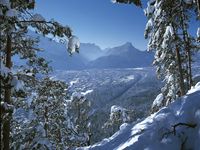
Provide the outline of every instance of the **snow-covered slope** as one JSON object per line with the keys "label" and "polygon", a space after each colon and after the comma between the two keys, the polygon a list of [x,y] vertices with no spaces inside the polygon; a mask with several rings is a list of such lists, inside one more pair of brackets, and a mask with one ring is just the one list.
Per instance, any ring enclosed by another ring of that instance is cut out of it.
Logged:
{"label": "snow-covered slope", "polygon": [[148,117],[142,121],[136,124],[130,124],[132,125],[124,124],[121,126],[121,130],[117,132],[111,137],[102,141],[101,142],[91,146],[83,148],[77,148],[80,150],[86,150],[90,149],[101,150],[120,150],[124,149],[137,150],[181,150],[200,150],[200,81],[195,87],[188,92],[186,96],[180,98],[167,107],[165,107],[158,112]]}

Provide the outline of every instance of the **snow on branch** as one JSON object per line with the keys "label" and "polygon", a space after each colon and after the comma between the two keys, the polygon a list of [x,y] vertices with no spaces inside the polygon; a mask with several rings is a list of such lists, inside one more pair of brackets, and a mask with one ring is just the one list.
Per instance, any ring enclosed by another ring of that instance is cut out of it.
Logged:
{"label": "snow on branch", "polygon": [[140,0],[112,0],[113,3],[119,3],[132,4],[132,3],[136,5],[137,6],[142,7],[142,4]]}
{"label": "snow on branch", "polygon": [[68,46],[68,51],[70,55],[71,55],[76,52],[79,53],[80,43],[79,39],[77,39],[79,38],[75,36],[71,36],[69,39]]}

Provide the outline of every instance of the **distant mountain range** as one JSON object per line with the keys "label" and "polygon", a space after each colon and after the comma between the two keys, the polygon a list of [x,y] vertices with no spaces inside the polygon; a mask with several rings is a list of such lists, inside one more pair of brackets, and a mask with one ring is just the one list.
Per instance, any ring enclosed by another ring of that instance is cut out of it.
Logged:
{"label": "distant mountain range", "polygon": [[44,51],[38,53],[39,55],[43,57],[49,61],[51,66],[56,70],[79,70],[84,69],[99,68],[103,69],[112,68],[123,68],[142,67],[146,67],[151,66],[151,64],[153,60],[153,53],[149,53],[146,51],[141,51],[135,48],[132,44],[128,42],[123,45],[116,47],[103,50],[98,46],[94,44],[88,43],[81,43],[80,50],[79,54],[74,54],[70,57],[67,51],[66,45],[53,41],[48,38],[40,36],[40,38],[39,47],[44,49]]}
{"label": "distant mountain range", "polygon": [[[108,48],[103,50],[98,46],[93,43],[81,43],[79,53],[74,53],[71,57],[67,51],[67,45],[65,45],[49,39],[49,38],[38,35],[32,32],[30,32],[31,37],[32,36],[39,36],[40,40],[39,44],[38,42],[38,47],[44,49],[44,51],[38,52],[38,55],[43,57],[48,61],[50,62],[50,66],[52,66],[54,70],[72,70],[95,69],[101,69],[124,68],[128,68],[147,67],[151,67],[154,56],[154,52],[141,51],[136,48],[129,42],[126,43],[120,46],[119,46],[112,48]],[[194,60],[193,66],[199,66],[200,64],[200,51],[193,56],[193,60]],[[13,60],[16,65],[20,65],[26,62],[17,57],[13,57],[15,58]]]}
{"label": "distant mountain range", "polygon": [[106,51],[105,55],[98,58],[92,61],[88,64],[88,67],[93,68],[127,68],[144,67],[150,67],[153,60],[153,53],[149,53],[146,51],[141,51],[135,48],[131,43],[128,42],[123,45],[117,47],[111,48]]}

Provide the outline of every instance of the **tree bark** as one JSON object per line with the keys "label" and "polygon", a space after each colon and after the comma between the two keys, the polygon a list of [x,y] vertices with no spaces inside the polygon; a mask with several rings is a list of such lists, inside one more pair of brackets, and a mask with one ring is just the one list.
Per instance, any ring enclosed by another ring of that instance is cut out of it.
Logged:
{"label": "tree bark", "polygon": [[176,57],[178,64],[178,68],[180,79],[179,83],[181,96],[185,95],[184,81],[183,76],[182,66],[181,63],[182,65],[181,60],[179,49],[180,48],[176,47]]}
{"label": "tree bark", "polygon": [[188,45],[187,48],[188,46],[187,51],[188,57],[188,61],[189,69],[188,67],[189,81],[189,89],[188,90],[191,88],[193,83],[192,78],[192,68],[191,64],[192,60],[191,55],[191,51],[189,47],[189,43],[186,45]]}
{"label": "tree bark", "polygon": [[45,106],[45,110],[44,114],[45,122],[44,127],[46,134],[46,138],[48,138],[48,108],[49,107]]}
{"label": "tree bark", "polygon": [[192,84],[192,71],[191,66],[192,68],[191,63],[192,59],[191,58],[191,51],[189,38],[186,25],[184,22],[185,18],[184,13],[183,3],[181,3],[181,23],[183,34],[183,39],[185,43],[185,49],[187,61],[187,77],[188,83],[188,87],[187,91],[188,90],[191,88]]}
{"label": "tree bark", "polygon": [[[3,150],[8,150],[10,149],[9,145],[10,139],[10,121],[12,114],[13,113],[8,113],[3,115],[9,115],[3,118],[6,119],[2,121],[4,121],[3,126]],[[12,45],[11,40],[11,36],[9,35],[7,35],[6,53],[6,66],[7,68],[11,68],[12,67],[11,56]],[[9,85],[5,87],[5,94],[4,96],[5,100],[4,100],[7,104],[11,104],[11,85],[10,87]],[[8,78],[7,80],[9,80]]]}
{"label": "tree bark", "polygon": [[200,0],[197,0],[196,2],[197,4],[198,14],[198,18],[200,21]]}

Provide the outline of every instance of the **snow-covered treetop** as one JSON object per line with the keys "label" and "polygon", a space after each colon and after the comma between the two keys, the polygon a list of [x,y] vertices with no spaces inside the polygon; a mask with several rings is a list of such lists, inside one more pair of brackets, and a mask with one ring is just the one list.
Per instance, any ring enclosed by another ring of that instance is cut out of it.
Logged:
{"label": "snow-covered treetop", "polygon": [[113,105],[111,108],[111,114],[114,113],[119,112],[121,112],[125,109],[121,107],[116,105]]}
{"label": "snow-covered treetop", "polygon": [[127,113],[127,110],[126,109],[116,105],[114,105],[111,107],[110,116],[110,120],[117,120],[115,119],[120,120],[122,120],[124,122],[128,121],[130,119]]}

